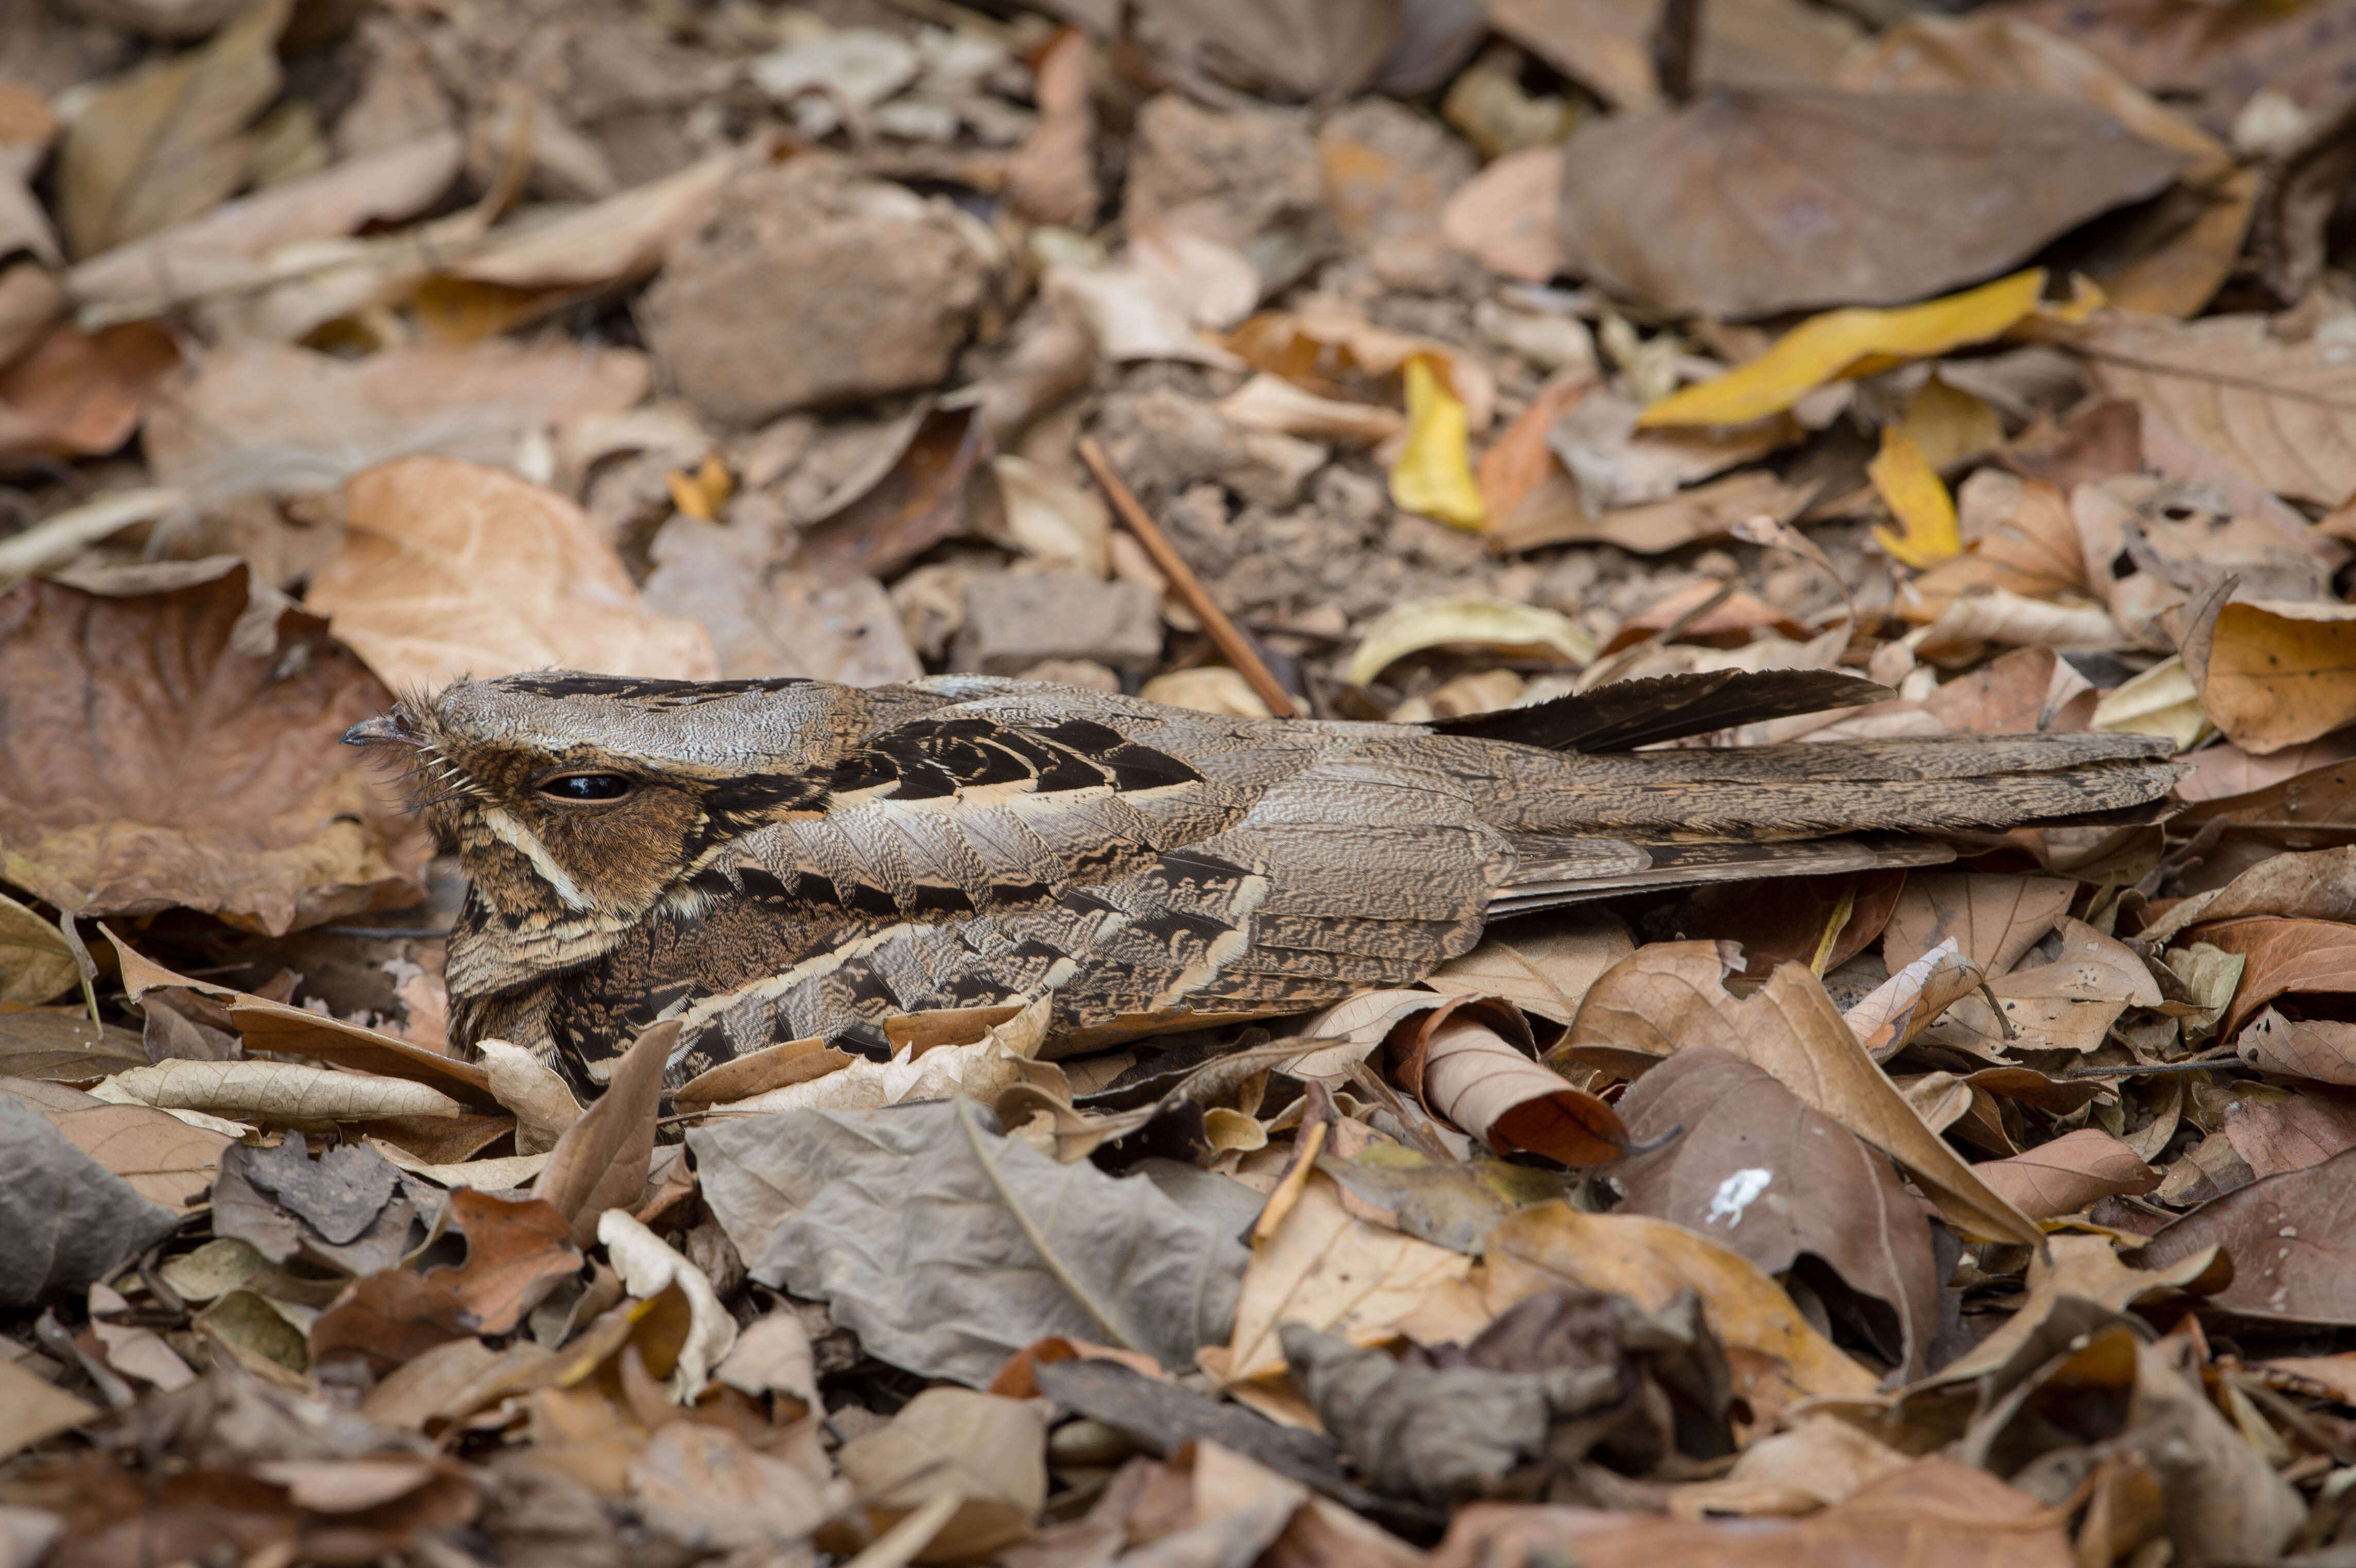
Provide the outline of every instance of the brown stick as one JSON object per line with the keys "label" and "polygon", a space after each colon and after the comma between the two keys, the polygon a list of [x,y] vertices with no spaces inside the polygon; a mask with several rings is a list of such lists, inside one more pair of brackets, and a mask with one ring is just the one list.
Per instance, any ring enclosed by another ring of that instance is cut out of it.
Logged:
{"label": "brown stick", "polygon": [[1176,592],[1203,624],[1209,636],[1278,719],[1300,717],[1298,705],[1269,670],[1250,641],[1207,593],[1198,578],[1115,472],[1106,453],[1093,437],[1082,437],[1076,452],[1111,503],[1116,514],[1141,543]]}
{"label": "brown stick", "polygon": [[1671,104],[1681,104],[1691,100],[1695,90],[1703,0],[1664,0],[1649,43],[1660,92]]}

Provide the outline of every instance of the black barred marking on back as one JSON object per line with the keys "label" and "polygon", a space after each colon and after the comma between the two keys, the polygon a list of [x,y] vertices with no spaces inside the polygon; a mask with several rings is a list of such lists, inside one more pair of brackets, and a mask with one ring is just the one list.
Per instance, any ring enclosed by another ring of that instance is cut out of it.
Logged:
{"label": "black barred marking on back", "polygon": [[897,801],[947,799],[966,789],[1032,780],[1036,794],[1110,786],[1120,791],[1141,791],[1202,782],[1202,775],[1176,756],[1130,741],[1108,726],[1085,720],[1071,720],[1028,731],[978,719],[912,721],[843,757],[828,772],[824,788],[837,798],[884,788]]}
{"label": "black barred marking on back", "polygon": [[708,682],[580,674],[544,676],[523,675],[506,677],[497,684],[528,695],[546,698],[598,697],[646,702],[665,708],[682,708],[753,692],[776,692],[808,684],[806,677],[773,677]]}
{"label": "black barred marking on back", "polygon": [[774,812],[780,808],[821,810],[830,787],[827,782],[805,773],[754,773],[718,782],[705,789],[701,799],[706,811],[717,816],[750,818]]}

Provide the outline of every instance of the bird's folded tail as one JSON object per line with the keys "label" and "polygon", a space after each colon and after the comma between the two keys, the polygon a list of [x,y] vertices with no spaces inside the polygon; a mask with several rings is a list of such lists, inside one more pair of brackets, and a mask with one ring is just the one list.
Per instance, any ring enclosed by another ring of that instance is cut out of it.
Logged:
{"label": "bird's folded tail", "polygon": [[1519,800],[1522,820],[1507,830],[1516,862],[1490,905],[1493,915],[1650,887],[1943,862],[1955,852],[1939,835],[1978,835],[2026,827],[2100,826],[2158,820],[2176,806],[2171,786],[2188,770],[2167,760],[2173,750],[2165,740],[2128,735],[2068,733],[1994,737],[1970,736],[1665,752],[1565,759],[1567,776],[1543,797]]}

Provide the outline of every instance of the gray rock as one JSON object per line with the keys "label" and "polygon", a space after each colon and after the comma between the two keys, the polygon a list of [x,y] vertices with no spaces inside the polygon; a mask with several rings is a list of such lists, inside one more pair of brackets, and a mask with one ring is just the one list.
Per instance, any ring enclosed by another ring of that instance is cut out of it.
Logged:
{"label": "gray rock", "polygon": [[958,671],[1013,676],[1047,660],[1084,659],[1140,675],[1156,666],[1162,653],[1160,602],[1148,587],[1127,581],[1103,581],[1078,572],[1005,573],[977,575],[965,587],[965,620],[953,643],[951,663]]}
{"label": "gray rock", "polygon": [[792,410],[853,401],[937,384],[948,375],[989,283],[985,258],[951,212],[900,187],[852,176],[834,160],[807,157],[749,171],[728,186],[707,224],[679,244],[647,298],[648,339],[682,392],[713,421],[747,425]]}

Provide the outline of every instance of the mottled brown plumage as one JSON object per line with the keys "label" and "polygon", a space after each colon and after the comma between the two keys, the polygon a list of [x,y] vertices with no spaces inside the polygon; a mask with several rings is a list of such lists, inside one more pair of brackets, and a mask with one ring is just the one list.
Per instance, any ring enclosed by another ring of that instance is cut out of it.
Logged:
{"label": "mottled brown plumage", "polygon": [[2097,733],[1631,752],[1741,721],[1870,700],[1880,688],[1828,673],[1673,677],[1436,726],[1237,720],[1076,688],[960,676],[868,691],[794,680],[681,683],[556,673],[456,683],[356,730],[350,739],[411,752],[423,810],[472,880],[447,958],[455,1041],[500,1037],[532,1049],[593,1093],[632,1033],[662,1017],[683,1020],[672,1082],[741,1053],[813,1034],[882,1055],[890,1015],[1055,997],[1056,1040],[1066,1051],[1159,1028],[1302,1011],[1366,987],[1408,984],[1473,944],[1490,918],[1633,889],[1948,859],[1935,835],[2149,813],[2174,781],[2164,741]]}

